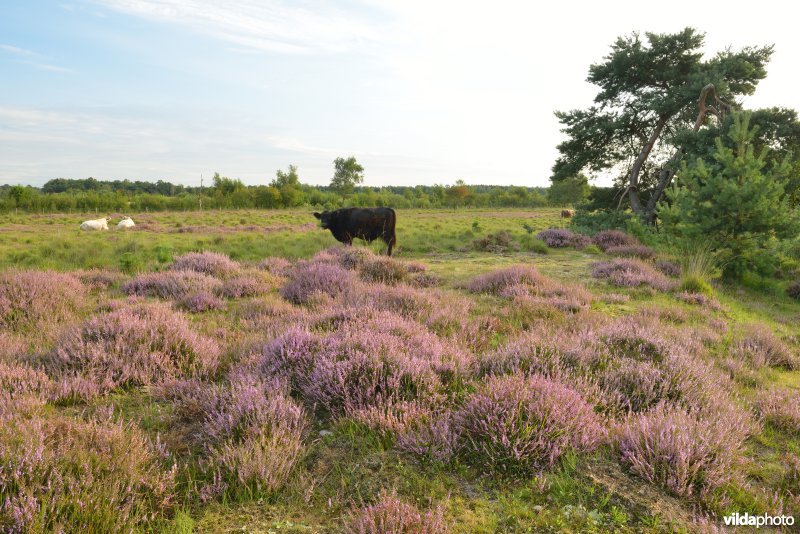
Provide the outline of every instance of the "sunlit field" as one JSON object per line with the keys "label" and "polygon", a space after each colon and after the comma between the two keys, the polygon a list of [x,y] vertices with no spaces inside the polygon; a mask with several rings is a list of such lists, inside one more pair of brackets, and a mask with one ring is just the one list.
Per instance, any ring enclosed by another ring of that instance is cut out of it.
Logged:
{"label": "sunlit field", "polygon": [[790,393],[800,387],[800,304],[785,295],[732,286],[692,287],[681,256],[653,249],[616,230],[588,236],[573,233],[558,209],[504,210],[398,210],[396,256],[383,257],[384,243],[341,247],[306,210],[130,213],[138,227],[130,231],[81,232],[80,221],[105,215],[3,215],[0,224],[0,531],[285,532],[520,532],[696,532],[719,527],[728,513],[800,515],[800,405]]}

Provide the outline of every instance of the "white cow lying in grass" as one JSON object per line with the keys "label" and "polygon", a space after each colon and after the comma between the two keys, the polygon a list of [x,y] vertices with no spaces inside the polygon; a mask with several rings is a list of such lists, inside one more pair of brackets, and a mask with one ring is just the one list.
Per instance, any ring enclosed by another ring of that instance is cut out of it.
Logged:
{"label": "white cow lying in grass", "polygon": [[99,219],[93,220],[88,220],[81,223],[80,228],[82,230],[92,231],[97,230],[108,230],[108,218],[103,218]]}
{"label": "white cow lying in grass", "polygon": [[124,217],[117,225],[117,229],[126,229],[135,227],[135,224],[133,220],[129,217]]}

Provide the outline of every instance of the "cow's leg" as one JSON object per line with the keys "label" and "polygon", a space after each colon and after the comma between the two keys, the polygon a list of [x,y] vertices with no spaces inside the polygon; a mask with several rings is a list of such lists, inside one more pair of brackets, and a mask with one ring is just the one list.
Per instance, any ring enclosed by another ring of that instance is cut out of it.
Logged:
{"label": "cow's leg", "polygon": [[390,236],[388,240],[386,240],[388,247],[387,252],[387,256],[391,257],[392,253],[392,249],[396,242],[395,236]]}

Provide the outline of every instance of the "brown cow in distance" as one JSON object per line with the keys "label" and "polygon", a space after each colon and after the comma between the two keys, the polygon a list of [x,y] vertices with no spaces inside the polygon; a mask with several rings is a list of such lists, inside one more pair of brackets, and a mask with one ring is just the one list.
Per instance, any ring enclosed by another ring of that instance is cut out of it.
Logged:
{"label": "brown cow in distance", "polygon": [[564,209],[561,212],[561,217],[564,218],[571,218],[574,214],[574,210]]}

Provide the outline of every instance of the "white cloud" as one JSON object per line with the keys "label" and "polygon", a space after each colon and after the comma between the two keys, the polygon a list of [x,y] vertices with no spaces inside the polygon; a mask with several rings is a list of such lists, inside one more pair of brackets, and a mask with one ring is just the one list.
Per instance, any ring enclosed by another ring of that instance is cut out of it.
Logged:
{"label": "white cloud", "polygon": [[263,51],[287,53],[335,53],[349,51],[377,39],[380,34],[360,12],[338,9],[323,1],[306,2],[241,0],[229,2],[219,2],[204,0],[93,0],[97,3],[117,11],[158,21],[186,26],[198,32],[231,42],[241,47]]}

